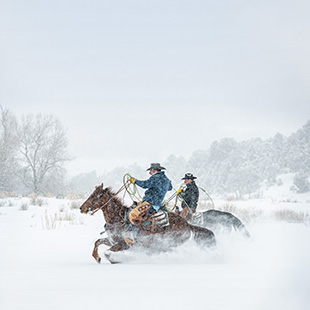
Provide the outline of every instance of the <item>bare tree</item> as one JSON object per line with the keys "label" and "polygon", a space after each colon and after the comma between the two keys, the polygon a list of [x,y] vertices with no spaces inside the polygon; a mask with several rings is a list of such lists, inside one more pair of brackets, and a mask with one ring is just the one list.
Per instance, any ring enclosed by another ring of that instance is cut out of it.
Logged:
{"label": "bare tree", "polygon": [[0,104],[0,191],[10,191],[14,190],[17,186],[18,179],[16,174],[17,170],[18,141],[17,134],[17,122],[15,117],[10,113],[8,109],[4,109]]}
{"label": "bare tree", "polygon": [[66,151],[68,144],[65,131],[59,121],[55,118],[51,116],[45,116],[41,114],[29,115],[22,118],[20,129],[20,151],[22,155],[21,159],[22,165],[22,170],[21,177],[24,184],[32,192],[37,194],[41,193],[45,194],[51,190],[50,185],[53,183],[61,183],[63,176],[63,165],[69,158]]}

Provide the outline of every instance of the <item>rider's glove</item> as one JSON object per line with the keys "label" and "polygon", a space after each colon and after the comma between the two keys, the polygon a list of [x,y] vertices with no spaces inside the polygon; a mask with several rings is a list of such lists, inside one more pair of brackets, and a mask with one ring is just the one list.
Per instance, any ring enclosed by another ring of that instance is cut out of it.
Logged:
{"label": "rider's glove", "polygon": [[177,195],[184,192],[184,190],[182,189],[178,189],[176,192]]}
{"label": "rider's glove", "polygon": [[133,184],[134,184],[136,179],[132,177],[128,180]]}

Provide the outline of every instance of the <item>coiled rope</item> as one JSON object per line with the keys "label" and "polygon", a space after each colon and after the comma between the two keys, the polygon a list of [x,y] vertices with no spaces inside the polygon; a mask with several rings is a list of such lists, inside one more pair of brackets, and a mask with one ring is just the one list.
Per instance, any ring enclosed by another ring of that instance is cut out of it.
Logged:
{"label": "coiled rope", "polygon": [[[126,191],[132,200],[133,201],[142,201],[142,198],[139,192],[136,184],[133,184],[128,180],[133,177],[128,173],[126,173],[123,177],[123,183],[126,190]],[[135,198],[136,200],[133,199]]]}
{"label": "coiled rope", "polygon": [[215,209],[215,205],[211,197],[207,192],[206,190],[201,187],[197,187],[204,192],[211,201],[213,208],[214,209]]}
{"label": "coiled rope", "polygon": [[[176,191],[175,194],[172,195],[169,199],[169,201],[175,197],[176,196],[175,204],[174,205],[172,209],[170,210],[172,211],[176,208],[178,200],[180,200],[186,204],[188,208],[189,206],[182,196],[180,195],[176,195]],[[207,192],[206,190],[201,187],[198,186],[199,190],[203,191],[207,196],[210,200],[212,204],[213,208],[214,209],[215,209],[215,205],[211,197]],[[178,188],[180,189],[184,189],[187,187],[183,184]]]}

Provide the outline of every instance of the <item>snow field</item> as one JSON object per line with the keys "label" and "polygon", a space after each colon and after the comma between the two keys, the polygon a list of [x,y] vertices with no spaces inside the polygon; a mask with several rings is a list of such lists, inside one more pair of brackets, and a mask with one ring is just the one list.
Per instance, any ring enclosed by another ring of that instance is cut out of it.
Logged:
{"label": "snow field", "polygon": [[[21,205],[28,202],[23,198],[16,199],[9,204],[1,202],[0,213],[0,243],[1,247],[0,266],[0,308],[4,310],[26,309],[83,309],[87,308],[140,309],[225,309],[279,309],[283,310],[296,309],[301,310],[309,308],[310,270],[309,266],[310,252],[310,236],[309,227],[302,223],[289,223],[266,218],[248,223],[247,227],[253,237],[247,241],[236,233],[216,235],[218,246],[213,250],[204,250],[199,248],[191,241],[170,252],[151,256],[133,250],[125,255],[126,264],[111,265],[103,258],[100,265],[95,262],[91,255],[94,241],[98,238],[104,223],[102,213],[92,216],[80,214],[78,209],[71,209],[71,201],[50,198],[41,206],[30,206],[25,210],[21,210]],[[54,227],[44,224],[46,217],[63,214],[56,219]],[[285,209],[299,207],[305,212],[305,204],[292,203],[285,205]],[[242,208],[257,206],[255,201],[242,201]],[[282,204],[273,202],[273,208],[283,208]],[[107,247],[101,245],[99,252],[102,256]],[[267,209],[271,207],[266,200]],[[263,206],[264,202],[256,202]],[[240,208],[239,203],[233,202]]]}

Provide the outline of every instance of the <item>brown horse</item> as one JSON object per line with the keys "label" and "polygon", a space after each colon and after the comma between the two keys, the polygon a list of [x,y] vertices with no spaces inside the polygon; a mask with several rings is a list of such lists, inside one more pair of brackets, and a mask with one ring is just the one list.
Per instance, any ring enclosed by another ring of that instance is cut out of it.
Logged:
{"label": "brown horse", "polygon": [[108,237],[99,239],[95,243],[94,249],[92,255],[99,264],[101,259],[98,253],[98,247],[102,244],[106,245],[110,247],[105,253],[105,257],[112,263],[119,263],[112,257],[114,252],[128,250],[131,246],[125,242],[125,238],[131,236],[133,230],[135,231],[137,243],[133,247],[141,247],[145,250],[158,251],[165,251],[182,244],[188,240],[192,236],[198,245],[209,247],[215,246],[216,242],[213,232],[205,228],[192,225],[178,215],[172,212],[168,213],[169,226],[159,227],[155,229],[150,229],[150,225],[132,226],[128,220],[128,215],[131,209],[123,205],[122,201],[112,192],[111,188],[103,188],[103,184],[95,188],[94,192],[90,195],[80,208],[81,213],[94,212],[101,208],[105,219],[105,230]]}

